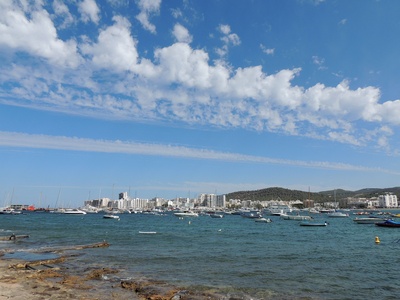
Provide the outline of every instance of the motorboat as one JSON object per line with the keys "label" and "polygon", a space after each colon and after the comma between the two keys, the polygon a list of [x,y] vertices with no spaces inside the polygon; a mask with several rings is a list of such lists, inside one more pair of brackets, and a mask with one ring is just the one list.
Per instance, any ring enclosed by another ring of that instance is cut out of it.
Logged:
{"label": "motorboat", "polygon": [[103,218],[108,219],[120,219],[120,218],[119,216],[115,214],[110,213],[108,214],[103,215]]}
{"label": "motorboat", "polygon": [[224,216],[222,214],[214,213],[209,215],[211,216],[209,217],[214,218],[223,218]]}
{"label": "motorboat", "polygon": [[378,222],[382,222],[386,220],[386,219],[383,218],[370,216],[371,217],[357,217],[354,219],[352,220],[358,224],[374,224]]}
{"label": "motorboat", "polygon": [[96,207],[90,206],[91,205],[87,205],[83,207],[82,206],[81,210],[89,214],[96,213],[100,212],[98,211],[100,210]]}
{"label": "motorboat", "polygon": [[287,214],[291,212],[292,212],[292,208],[287,205],[272,205],[267,208],[267,212],[268,212],[272,215],[279,216],[283,214]]}
{"label": "motorboat", "polygon": [[258,218],[262,218],[262,216],[261,212],[257,211],[244,211],[240,214],[242,217],[255,219]]}
{"label": "motorboat", "polygon": [[74,215],[85,215],[86,213],[87,212],[77,209],[65,209],[63,213],[63,214]]}
{"label": "motorboat", "polygon": [[349,214],[348,213],[344,213],[339,211],[335,211],[327,214],[329,216],[327,217],[334,218],[342,218],[349,217]]}
{"label": "motorboat", "polygon": [[285,220],[290,220],[307,221],[311,220],[313,219],[309,216],[299,215],[295,215],[281,214],[280,217]]}
{"label": "motorboat", "polygon": [[254,222],[266,223],[270,223],[273,221],[269,218],[258,218],[254,220],[256,221]]}
{"label": "motorboat", "polygon": [[200,214],[190,211],[184,211],[182,212],[178,212],[174,213],[175,216],[180,217],[198,217],[199,215]]}
{"label": "motorboat", "polygon": [[21,214],[21,211],[20,210],[16,210],[10,207],[5,207],[0,209],[0,214],[8,214],[12,215]]}
{"label": "motorboat", "polygon": [[326,221],[324,222],[302,222],[301,221],[300,226],[326,226],[329,224]]}
{"label": "motorboat", "polygon": [[394,221],[390,219],[388,219],[383,222],[379,222],[375,223],[376,226],[387,227],[399,227],[400,229],[400,222]]}

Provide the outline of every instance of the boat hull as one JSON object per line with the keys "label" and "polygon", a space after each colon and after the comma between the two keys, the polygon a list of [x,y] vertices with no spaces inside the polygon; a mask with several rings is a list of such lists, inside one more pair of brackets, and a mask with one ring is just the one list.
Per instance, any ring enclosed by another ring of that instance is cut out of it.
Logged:
{"label": "boat hull", "polygon": [[328,225],[328,223],[327,222],[321,223],[317,223],[305,222],[301,222],[300,225],[301,226],[319,227],[323,227]]}
{"label": "boat hull", "polygon": [[108,219],[118,219],[121,218],[117,215],[103,215],[103,218]]}
{"label": "boat hull", "polygon": [[386,220],[385,222],[381,222],[375,223],[376,226],[385,227],[393,227],[393,228],[395,227],[400,228],[400,222],[393,221],[391,220]]}
{"label": "boat hull", "polygon": [[280,216],[282,217],[281,218],[285,220],[291,220],[304,221],[311,220],[313,219],[309,216],[293,215],[288,215],[284,214]]}
{"label": "boat hull", "polygon": [[173,214],[176,216],[179,217],[197,217],[199,216],[198,213],[188,212],[178,212]]}
{"label": "boat hull", "polygon": [[385,220],[386,219],[376,218],[357,218],[353,219],[354,222],[358,224],[374,224],[380,222],[384,222]]}

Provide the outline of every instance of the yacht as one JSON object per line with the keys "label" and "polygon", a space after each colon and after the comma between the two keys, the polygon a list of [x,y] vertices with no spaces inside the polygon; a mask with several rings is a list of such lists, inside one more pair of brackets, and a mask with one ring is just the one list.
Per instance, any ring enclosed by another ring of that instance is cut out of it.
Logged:
{"label": "yacht", "polygon": [[85,215],[86,213],[87,212],[77,209],[65,209],[63,213],[63,214],[74,215]]}
{"label": "yacht", "polygon": [[200,214],[190,211],[184,211],[182,212],[178,212],[174,213],[175,216],[180,217],[198,217],[199,215]]}
{"label": "yacht", "polygon": [[349,214],[348,213],[344,213],[339,211],[335,211],[327,214],[329,216],[327,217],[336,218],[340,218],[349,217]]}
{"label": "yacht", "polygon": [[268,207],[267,210],[271,215],[279,216],[283,214],[287,214],[291,212],[292,212],[292,208],[287,205],[272,205]]}
{"label": "yacht", "polygon": [[110,213],[108,214],[103,215],[103,218],[108,219],[118,219],[119,221],[120,217],[119,216],[115,214]]}

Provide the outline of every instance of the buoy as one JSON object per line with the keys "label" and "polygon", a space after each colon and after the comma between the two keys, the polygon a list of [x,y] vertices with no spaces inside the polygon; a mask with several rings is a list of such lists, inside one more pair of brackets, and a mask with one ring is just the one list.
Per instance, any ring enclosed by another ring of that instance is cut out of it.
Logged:
{"label": "buoy", "polygon": [[375,243],[378,244],[380,243],[380,240],[378,236],[376,236],[375,239]]}

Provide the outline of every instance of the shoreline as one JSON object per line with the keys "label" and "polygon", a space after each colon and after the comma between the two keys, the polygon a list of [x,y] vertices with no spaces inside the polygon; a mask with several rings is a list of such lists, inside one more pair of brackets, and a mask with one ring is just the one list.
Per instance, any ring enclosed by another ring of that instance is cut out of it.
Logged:
{"label": "shoreline", "polygon": [[75,270],[64,267],[65,258],[59,259],[48,264],[49,261],[39,261],[29,262],[13,259],[6,259],[0,258],[0,299],[30,299],[34,300],[45,299],[84,299],[88,300],[101,299],[143,299],[133,291],[129,293],[123,289],[113,285],[112,283],[106,280],[102,280],[103,275],[116,273],[119,271],[103,268],[105,269],[92,270],[83,274],[78,274]]}
{"label": "shoreline", "polygon": [[74,255],[63,255],[58,258],[46,260],[25,261],[20,259],[10,258],[4,258],[4,251],[0,256],[0,300],[6,299],[23,300],[28,299],[33,300],[54,299],[52,300],[71,299],[94,300],[112,299],[143,300],[141,299],[158,300],[198,300],[207,299],[211,300],[222,299],[230,299],[228,297],[211,292],[190,290],[174,286],[165,282],[143,278],[123,279],[118,278],[113,280],[109,279],[121,271],[106,267],[100,268],[88,265],[84,270],[79,271],[80,268],[71,268],[64,266],[68,262],[73,262]]}

